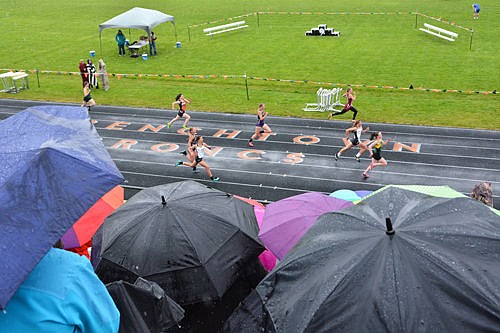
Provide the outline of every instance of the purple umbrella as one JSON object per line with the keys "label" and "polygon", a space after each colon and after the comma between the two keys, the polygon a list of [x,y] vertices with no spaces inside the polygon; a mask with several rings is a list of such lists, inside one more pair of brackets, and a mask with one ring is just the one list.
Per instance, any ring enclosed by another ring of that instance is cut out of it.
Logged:
{"label": "purple umbrella", "polygon": [[267,205],[259,234],[259,239],[264,243],[267,248],[275,254],[277,258],[281,260],[314,223],[318,217],[325,213],[329,212],[338,211],[353,205],[352,202],[336,198],[317,192],[310,192],[283,199]]}

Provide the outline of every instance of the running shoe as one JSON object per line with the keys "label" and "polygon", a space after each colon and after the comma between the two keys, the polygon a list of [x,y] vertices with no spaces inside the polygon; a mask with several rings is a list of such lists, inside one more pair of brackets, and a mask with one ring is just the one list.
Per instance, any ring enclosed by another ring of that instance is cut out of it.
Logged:
{"label": "running shoe", "polygon": [[194,167],[192,169],[193,174],[194,173],[200,173],[200,171],[196,169],[198,168]]}
{"label": "running shoe", "polygon": [[362,175],[364,179],[365,177],[365,179],[370,177],[367,173],[363,173]]}
{"label": "running shoe", "polygon": [[184,163],[180,160],[178,160],[175,165],[176,167],[183,164]]}
{"label": "running shoe", "polygon": [[179,154],[186,156],[187,156],[187,152],[184,150],[185,151],[181,151]]}
{"label": "running shoe", "polygon": [[249,142],[248,144],[250,147],[254,147],[254,146],[253,142]]}
{"label": "running shoe", "polygon": [[167,128],[170,128],[171,126],[171,124],[169,123],[167,123]]}
{"label": "running shoe", "polygon": [[336,161],[338,161],[339,157],[338,153],[335,153],[334,157]]}
{"label": "running shoe", "polygon": [[188,128],[189,130],[189,127],[185,125],[183,125],[183,128],[187,130]]}
{"label": "running shoe", "polygon": [[358,163],[359,161],[360,163],[360,157],[356,156],[355,157]]}
{"label": "running shoe", "polygon": [[220,180],[220,178],[218,177],[211,177],[211,181],[216,182]]}

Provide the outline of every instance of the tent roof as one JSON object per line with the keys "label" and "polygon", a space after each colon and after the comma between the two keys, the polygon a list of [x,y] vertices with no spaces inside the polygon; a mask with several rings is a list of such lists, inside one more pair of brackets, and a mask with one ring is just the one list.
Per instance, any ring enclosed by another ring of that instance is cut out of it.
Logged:
{"label": "tent roof", "polygon": [[100,33],[103,29],[110,28],[132,28],[145,30],[149,33],[151,29],[160,24],[165,22],[172,21],[175,25],[174,16],[168,15],[156,10],[142,8],[138,7],[135,7],[99,25]]}

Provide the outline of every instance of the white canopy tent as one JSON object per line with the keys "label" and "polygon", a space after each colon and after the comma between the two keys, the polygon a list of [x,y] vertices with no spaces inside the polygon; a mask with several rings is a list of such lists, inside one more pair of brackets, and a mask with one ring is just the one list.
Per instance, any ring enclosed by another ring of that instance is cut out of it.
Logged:
{"label": "white canopy tent", "polygon": [[102,42],[101,38],[102,34],[102,30],[109,28],[131,28],[145,30],[150,37],[153,28],[158,25],[165,22],[172,22],[174,26],[175,37],[177,38],[174,17],[170,15],[168,15],[156,10],[135,7],[99,25],[101,55],[102,53]]}

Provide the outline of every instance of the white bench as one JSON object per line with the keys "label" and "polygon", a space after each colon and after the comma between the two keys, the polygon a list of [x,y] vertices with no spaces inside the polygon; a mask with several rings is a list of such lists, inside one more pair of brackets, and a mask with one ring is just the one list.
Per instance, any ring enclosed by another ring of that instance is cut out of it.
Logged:
{"label": "white bench", "polygon": [[446,40],[451,41],[453,42],[458,36],[458,34],[438,27],[425,23],[424,24],[424,28],[420,28],[418,29],[422,31],[433,35]]}
{"label": "white bench", "polygon": [[248,27],[249,26],[245,24],[245,21],[240,21],[236,22],[223,25],[207,28],[202,31],[208,36],[213,36],[213,35],[225,32],[241,29]]}

